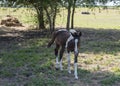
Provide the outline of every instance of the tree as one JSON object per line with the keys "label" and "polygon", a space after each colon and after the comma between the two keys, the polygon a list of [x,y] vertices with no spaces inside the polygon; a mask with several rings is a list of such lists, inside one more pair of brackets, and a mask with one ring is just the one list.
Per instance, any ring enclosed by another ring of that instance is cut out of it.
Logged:
{"label": "tree", "polygon": [[114,3],[119,0],[1,0],[2,3],[8,5],[6,6],[19,5],[26,6],[30,6],[36,9],[38,21],[39,21],[39,27],[40,29],[44,29],[46,25],[45,24],[45,18],[48,19],[49,25],[50,30],[53,31],[55,28],[55,21],[57,13],[61,4],[62,7],[66,7],[67,9],[67,16],[66,29],[74,28],[74,15],[76,6],[76,2],[77,4],[79,3],[80,5],[84,5],[88,7],[95,7],[97,3],[101,3],[104,4],[111,1],[114,1]]}
{"label": "tree", "polygon": [[[46,21],[49,21],[49,26],[51,31],[52,30],[53,31],[55,27],[55,21],[58,8],[57,8],[59,5],[60,0],[51,0],[53,1],[49,0],[45,0],[47,1],[41,0],[2,0],[2,3],[7,4],[5,3],[9,4],[8,3],[10,4],[9,7],[12,7],[13,4],[20,5],[22,5],[35,8],[37,13],[38,24],[40,29],[44,29],[45,27],[45,19],[49,19]],[[45,14],[46,11],[46,16]],[[48,18],[45,18],[46,17]]]}
{"label": "tree", "polygon": [[51,0],[48,0],[48,2],[45,2],[44,8],[46,12],[47,17],[49,22],[50,31],[54,31],[55,27],[55,23],[57,12],[59,12],[59,9],[58,8],[60,4],[59,5],[60,1],[61,0],[56,1],[58,0],[52,0],[52,3]]}
{"label": "tree", "polygon": [[[33,5],[33,7],[35,7],[37,11],[39,23],[39,27],[44,28],[45,27],[44,24],[44,17],[47,17],[46,19],[48,19],[50,31],[54,31],[55,25],[55,23],[56,15],[58,11],[57,10],[58,5],[59,7],[59,2],[61,1],[57,0],[51,0],[53,1],[49,0],[44,1],[42,0],[35,0],[37,1],[33,0],[34,1],[29,0],[29,3]],[[45,15],[46,12],[46,16]]]}
{"label": "tree", "polygon": [[42,0],[40,3],[41,5],[38,4],[33,2],[28,2],[33,5],[34,8],[36,9],[38,21],[38,25],[39,29],[44,29],[45,28],[44,17],[44,11],[42,3],[43,4]]}
{"label": "tree", "polygon": [[76,3],[77,0],[73,0],[73,4],[72,8],[73,10],[72,11],[71,24],[71,29],[75,28],[74,27],[74,16]]}
{"label": "tree", "polygon": [[[20,6],[24,6],[31,7],[35,8],[35,9],[37,13],[38,25],[39,29],[44,29],[45,28],[44,17],[44,12],[42,2],[42,0],[2,0],[3,6],[12,7],[17,7],[19,5]],[[37,2],[38,2],[38,3],[37,4]],[[41,4],[41,5],[40,6],[40,4]]]}
{"label": "tree", "polygon": [[[81,5],[85,5],[87,7],[95,7],[97,4],[98,3],[104,4],[110,1],[116,1],[114,0],[62,0],[62,1],[64,5],[63,6],[67,8],[67,18],[66,29],[70,30],[68,29],[72,28],[73,30],[74,26],[74,15],[75,11],[76,3],[78,4],[79,3]],[[72,11],[71,12],[71,10],[72,10]]]}
{"label": "tree", "polygon": [[71,27],[72,30],[74,27],[74,16],[76,3],[77,0],[65,0],[63,4],[64,4],[64,5],[67,9],[67,19],[66,28],[68,31]]}

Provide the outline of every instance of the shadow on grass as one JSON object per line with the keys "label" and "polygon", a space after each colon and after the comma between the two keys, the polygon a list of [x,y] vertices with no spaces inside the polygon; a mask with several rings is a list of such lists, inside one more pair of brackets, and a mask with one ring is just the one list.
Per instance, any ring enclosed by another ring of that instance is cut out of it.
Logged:
{"label": "shadow on grass", "polygon": [[[120,30],[108,29],[99,29],[83,28],[77,28],[75,29],[81,30],[83,35],[82,34],[81,41],[81,45],[80,52],[97,53],[102,53],[100,52],[107,53],[112,53],[110,54],[118,53],[120,50]],[[16,30],[11,30],[8,28],[4,27],[0,27],[0,41],[3,42],[1,41],[6,41],[8,43],[12,42],[10,41],[17,42],[21,42],[21,41],[39,38],[44,38],[49,37],[47,38],[51,37],[47,34],[49,34],[49,31],[44,31],[42,32],[38,30],[21,31],[19,31],[15,29]],[[45,41],[48,42],[48,40]]]}
{"label": "shadow on grass", "polygon": [[79,75],[79,79],[83,82],[86,83],[86,86],[114,86],[112,85],[117,86],[120,84],[118,83],[120,80],[120,70],[119,73],[115,74],[116,73],[112,73],[108,71],[97,71],[91,72],[88,70],[83,69],[79,69],[79,73],[78,71]]}
{"label": "shadow on grass", "polygon": [[107,53],[114,54],[119,52],[120,50],[120,30],[108,29],[97,29],[99,30],[93,29],[79,29],[81,30],[83,34],[81,40],[81,50],[79,51],[83,52],[87,52],[90,53],[88,52],[97,53],[101,53],[101,52],[103,53]]}
{"label": "shadow on grass", "polygon": [[[24,31],[10,30],[0,30],[0,70],[0,81],[2,84],[0,83],[0,85],[4,86],[6,82],[7,83],[9,83],[6,85],[13,85],[24,86],[22,85],[30,86],[34,86],[34,85],[38,86],[42,85],[51,86],[97,86],[108,86],[112,85],[117,82],[115,81],[120,81],[120,73],[119,75],[120,70],[117,74],[106,71],[96,71],[91,72],[90,70],[87,70],[79,68],[78,71],[79,76],[79,80],[74,80],[74,76],[69,75],[66,70],[62,72],[54,70],[54,65],[53,60],[55,60],[53,52],[53,48],[49,49],[45,48],[48,41],[50,37],[46,37],[47,31],[43,32],[36,30]],[[98,53],[98,54],[102,52],[104,53],[115,54],[120,52],[120,30],[116,30],[106,29],[108,30],[100,29],[99,30],[93,29],[82,29],[80,28],[83,34],[81,40],[81,47],[80,52],[85,53]]]}

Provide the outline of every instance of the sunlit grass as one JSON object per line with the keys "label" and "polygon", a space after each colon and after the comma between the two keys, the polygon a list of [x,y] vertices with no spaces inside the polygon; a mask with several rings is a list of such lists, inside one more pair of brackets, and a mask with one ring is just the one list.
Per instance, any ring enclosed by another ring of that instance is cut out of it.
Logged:
{"label": "sunlit grass", "polygon": [[[19,77],[18,79],[14,81],[19,83],[24,82],[25,84],[30,86],[37,85],[62,86],[69,86],[69,81],[73,80],[73,84],[74,84],[78,85],[81,80],[83,85],[84,86],[86,86],[86,84],[90,85],[93,84],[95,80],[93,79],[96,79],[97,83],[104,86],[111,86],[119,81],[119,76],[120,70],[118,66],[120,61],[119,55],[119,51],[117,51],[113,53],[107,53],[110,52],[112,51],[102,52],[103,47],[100,47],[98,51],[96,52],[93,51],[96,50],[97,47],[92,47],[92,50],[90,50],[91,45],[99,46],[99,44],[94,41],[95,42],[91,44],[89,41],[88,44],[84,44],[88,46],[88,48],[85,46],[81,46],[80,53],[78,57],[78,70],[79,80],[75,81],[74,82],[74,77],[72,73],[70,76],[67,72],[67,61],[65,53],[64,55],[63,62],[63,66],[64,70],[62,71],[56,71],[55,68],[55,57],[53,51],[55,50],[53,49],[54,45],[50,48],[46,48],[47,42],[50,39],[46,38],[35,38],[33,39],[32,39],[21,42],[21,47],[16,50],[12,50],[9,52],[5,52],[5,51],[1,54],[1,58],[2,63],[0,63],[1,65],[0,76],[6,78],[12,78]],[[72,72],[73,74],[74,67],[74,56],[72,52],[71,57],[72,62],[71,65]],[[11,48],[18,45],[14,43],[14,44],[15,45],[11,44]],[[28,81],[24,80],[23,76],[30,80]],[[105,47],[106,45],[105,43],[101,44]],[[15,83],[9,83],[15,85],[17,84]],[[86,49],[86,51],[81,49]],[[117,48],[117,46],[114,47]],[[8,84],[3,84],[6,85]]]}
{"label": "sunlit grass", "polygon": [[[72,74],[67,73],[67,61],[66,56],[64,53],[63,64],[63,71],[58,70],[57,72],[55,69],[55,62],[54,49],[55,45],[54,45],[50,48],[46,48],[46,46],[49,40],[50,40],[50,35],[47,39],[47,37],[42,37],[44,38],[38,37],[39,38],[34,37],[29,39],[24,39],[20,41],[11,40],[8,44],[7,42],[9,41],[4,41],[5,46],[0,46],[0,76],[2,83],[2,85],[0,84],[2,86],[34,86],[80,86],[78,85],[85,86],[117,86],[118,83],[119,85],[120,77],[120,45],[120,28],[118,27],[120,18],[117,10],[108,10],[108,13],[105,9],[99,13],[97,9],[95,12],[96,13],[89,11],[93,14],[87,15],[83,15],[80,13],[84,10],[81,8],[77,8],[75,15],[75,26],[77,27],[96,28],[94,29],[85,29],[80,28],[83,34],[81,38],[81,42],[80,53],[78,57],[78,73],[79,79],[77,80],[74,79],[74,73],[73,75],[74,67],[74,56],[72,53],[71,58],[72,62],[71,64]],[[65,27],[66,21],[65,16],[66,18],[66,14],[67,13],[63,12],[67,10],[62,11],[64,15],[63,16],[61,12],[61,18],[59,15],[57,18],[57,26],[61,27]],[[27,18],[31,16],[28,11],[29,16],[23,15],[22,14],[20,20],[25,23],[30,23],[31,21]],[[21,9],[20,8],[17,15],[19,15],[20,10],[23,10]],[[103,28],[104,29],[99,29],[99,28]],[[12,13],[16,13],[16,11]],[[7,11],[3,12],[4,13]],[[24,11],[23,14],[25,13]]]}
{"label": "sunlit grass", "polygon": [[[109,29],[119,29],[120,27],[120,22],[119,24],[120,20],[120,13],[119,9],[107,9],[105,10],[101,9],[100,12],[98,8],[94,8],[94,10],[92,10],[88,8],[76,8],[74,22],[74,26],[77,27],[91,28],[95,28],[100,29],[98,28]],[[34,9],[22,8],[0,8],[0,19],[5,16],[8,15],[12,15],[18,18],[19,18],[19,20],[23,23],[27,24],[36,25],[37,21],[36,15],[37,17],[36,11]],[[56,20],[56,27],[66,27],[67,14],[67,10],[65,8],[61,8],[60,13],[58,13]],[[90,12],[90,15],[81,14],[81,12],[87,12],[85,11]]]}
{"label": "sunlit grass", "polygon": [[[114,9],[113,11],[113,9],[103,10],[101,8],[101,12],[99,12],[99,9],[95,8],[97,10],[91,11],[90,9],[78,8],[77,8],[75,12],[74,22],[74,26],[77,27],[91,28],[95,28],[99,29],[97,28],[112,29],[119,29],[120,27],[120,22],[119,24],[120,20],[120,16],[119,18],[120,15],[119,10]],[[66,10],[62,10],[58,16],[56,20],[57,24],[56,26],[61,27],[65,27],[66,25],[66,19],[67,13],[66,15]],[[83,12],[87,12],[85,11],[90,12],[90,15],[82,14],[80,13]]]}
{"label": "sunlit grass", "polygon": [[34,9],[26,8],[6,8],[8,7],[5,8],[1,7],[0,10],[0,19],[4,18],[6,15],[11,15],[19,19],[21,23],[22,22],[23,24],[27,24],[36,25],[37,22],[36,13]]}

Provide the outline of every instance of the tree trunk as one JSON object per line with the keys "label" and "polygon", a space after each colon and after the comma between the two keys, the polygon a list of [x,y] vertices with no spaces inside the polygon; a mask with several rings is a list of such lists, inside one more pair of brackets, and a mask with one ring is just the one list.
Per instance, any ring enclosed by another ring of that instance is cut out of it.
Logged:
{"label": "tree trunk", "polygon": [[53,21],[53,32],[55,29],[55,23],[57,12],[57,5],[54,9]]}
{"label": "tree trunk", "polygon": [[53,26],[52,22],[51,17],[47,9],[48,8],[44,8],[46,12],[46,14],[48,18],[50,30],[52,33]]}
{"label": "tree trunk", "polygon": [[41,6],[40,8],[36,7],[35,8],[37,12],[38,24],[38,28],[41,29],[45,29],[44,20],[44,15],[43,8]]}
{"label": "tree trunk", "polygon": [[57,5],[54,7],[51,6],[52,15],[50,11],[49,13],[47,8],[44,8],[46,12],[46,14],[48,18],[50,30],[52,33],[55,29],[55,23],[57,12]]}
{"label": "tree trunk", "polygon": [[45,29],[44,20],[44,16],[43,7],[41,5],[40,10],[40,14],[38,15],[39,17],[38,16],[39,20],[38,18],[39,24],[39,28],[41,29]]}
{"label": "tree trunk", "polygon": [[73,3],[73,7],[71,20],[71,29],[74,29],[74,18],[75,8],[76,0],[74,0]]}
{"label": "tree trunk", "polygon": [[70,22],[71,10],[71,4],[69,2],[68,6],[68,10],[67,21],[66,29],[69,30],[70,28]]}

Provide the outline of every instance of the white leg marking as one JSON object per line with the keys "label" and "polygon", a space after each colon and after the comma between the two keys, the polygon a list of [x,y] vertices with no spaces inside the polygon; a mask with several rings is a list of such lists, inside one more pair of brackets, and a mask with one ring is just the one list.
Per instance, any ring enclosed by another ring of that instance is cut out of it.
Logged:
{"label": "white leg marking", "polygon": [[59,67],[58,56],[56,58],[56,68],[58,68]]}
{"label": "white leg marking", "polygon": [[77,52],[78,54],[77,42],[78,44],[78,39],[75,39],[75,50],[74,48],[76,54]]}
{"label": "white leg marking", "polygon": [[60,70],[63,70],[62,62],[62,58],[60,61]]}
{"label": "white leg marking", "polygon": [[75,79],[78,79],[77,70],[77,63],[74,63],[74,71]]}
{"label": "white leg marking", "polygon": [[70,54],[71,53],[67,53],[67,57],[68,63],[68,73],[72,74],[71,73],[70,64],[71,63]]}

